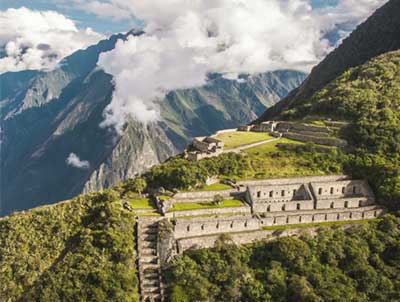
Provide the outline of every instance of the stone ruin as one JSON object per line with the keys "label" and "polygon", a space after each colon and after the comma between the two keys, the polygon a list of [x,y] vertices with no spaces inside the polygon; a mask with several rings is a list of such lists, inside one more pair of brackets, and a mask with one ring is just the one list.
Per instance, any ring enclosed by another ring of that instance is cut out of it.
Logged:
{"label": "stone ruin", "polygon": [[[142,217],[138,220],[137,229],[137,240],[140,289],[141,301],[164,301],[164,291],[161,273],[161,267],[169,262],[177,255],[187,250],[213,247],[222,234],[227,234],[235,244],[246,244],[260,240],[268,240],[282,236],[294,236],[301,235],[305,230],[297,226],[303,224],[312,224],[306,228],[310,233],[316,234],[319,228],[311,223],[342,222],[369,219],[381,216],[385,211],[376,204],[375,197],[366,180],[353,180],[344,175],[334,176],[310,177],[279,179],[265,179],[237,182],[236,187],[228,190],[196,192],[183,192],[175,194],[170,200],[160,200],[159,210],[164,205],[170,210],[174,203],[190,202],[211,201],[216,194],[222,195],[226,199],[240,199],[244,202],[242,206],[227,208],[201,209],[174,212],[166,210],[161,217]],[[343,224],[343,228],[349,227]]]}
{"label": "stone ruin", "polygon": [[204,158],[211,157],[219,155],[223,152],[224,146],[224,142],[212,137],[196,137],[195,139],[194,137],[192,144],[192,148],[196,150],[187,152],[186,154],[186,158],[193,161],[195,160],[199,160]]}
{"label": "stone ruin", "polygon": [[[383,209],[376,205],[374,195],[367,182],[363,180],[354,180],[342,175],[340,176],[310,177],[286,179],[259,180],[238,182],[236,188],[218,191],[194,192],[184,192],[176,194],[168,201],[170,210],[174,203],[206,202],[211,201],[216,194],[221,195],[226,199],[238,199],[243,201],[243,205],[239,207],[189,210],[173,212],[169,211],[163,214],[168,219],[173,220],[173,236],[178,242],[190,238],[191,242],[197,241],[196,237],[203,237],[217,234],[245,232],[261,230],[266,226],[277,226],[306,223],[342,221],[373,218],[379,216]],[[195,245],[201,247],[201,241]]]}
{"label": "stone ruin", "polygon": [[283,137],[294,140],[305,142],[312,142],[316,144],[339,147],[345,147],[348,143],[344,140],[333,137],[332,136],[334,132],[331,128],[336,128],[340,125],[336,123],[329,123],[330,127],[298,123],[294,122],[278,121],[266,121],[258,124],[239,126],[238,131],[257,132],[265,132],[276,137]]}

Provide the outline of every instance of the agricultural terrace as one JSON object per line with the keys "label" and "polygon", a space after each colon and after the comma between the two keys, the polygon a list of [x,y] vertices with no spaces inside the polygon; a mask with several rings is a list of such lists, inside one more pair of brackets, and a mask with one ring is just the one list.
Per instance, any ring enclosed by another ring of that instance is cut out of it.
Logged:
{"label": "agricultural terrace", "polygon": [[218,205],[211,201],[210,202],[206,202],[190,203],[192,202],[175,203],[173,204],[173,208],[169,211],[184,211],[189,210],[210,209],[228,208],[233,207],[239,207],[244,205],[242,201],[238,200],[225,200],[220,204],[218,204]]}
{"label": "agricultural terrace", "polygon": [[224,148],[227,150],[246,145],[266,140],[273,139],[273,137],[266,133],[256,132],[252,132],[236,131],[234,132],[227,132],[218,134],[214,136],[213,137],[220,140],[224,142],[225,144]]}

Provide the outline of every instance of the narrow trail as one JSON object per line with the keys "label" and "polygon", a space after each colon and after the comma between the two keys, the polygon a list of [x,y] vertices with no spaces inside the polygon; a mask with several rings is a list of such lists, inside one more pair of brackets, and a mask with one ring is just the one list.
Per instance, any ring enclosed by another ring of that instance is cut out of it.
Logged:
{"label": "narrow trail", "polygon": [[164,302],[164,290],[162,280],[159,256],[157,250],[158,222],[151,219],[142,219],[138,221],[137,228],[138,233],[137,244],[139,278],[140,300],[142,302]]}

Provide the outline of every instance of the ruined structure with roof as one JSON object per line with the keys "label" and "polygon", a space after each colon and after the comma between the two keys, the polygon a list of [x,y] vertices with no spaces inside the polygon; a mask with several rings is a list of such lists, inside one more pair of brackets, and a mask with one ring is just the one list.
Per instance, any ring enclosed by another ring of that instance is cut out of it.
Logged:
{"label": "ruined structure with roof", "polygon": [[224,148],[224,142],[221,141],[213,137],[208,136],[210,137],[195,137],[193,140],[192,145],[192,149],[195,149],[186,153],[186,158],[190,160],[199,160],[204,158],[216,156],[222,153]]}

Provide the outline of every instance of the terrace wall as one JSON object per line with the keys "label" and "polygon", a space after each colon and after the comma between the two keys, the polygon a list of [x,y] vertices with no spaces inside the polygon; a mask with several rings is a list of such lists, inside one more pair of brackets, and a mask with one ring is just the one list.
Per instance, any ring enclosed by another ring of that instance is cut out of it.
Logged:
{"label": "terrace wall", "polygon": [[206,209],[188,210],[182,211],[166,212],[165,217],[171,218],[189,216],[210,215],[220,215],[233,213],[238,214],[250,214],[252,209],[248,206],[242,206],[240,207],[232,207],[218,208]]}
{"label": "terrace wall", "polygon": [[226,233],[247,231],[252,230],[258,230],[260,227],[258,218],[252,218],[251,215],[242,216],[242,217],[223,217],[201,218],[182,219],[178,219],[174,227],[174,235],[176,239],[191,237],[202,236],[212,234],[219,234]]}
{"label": "terrace wall", "polygon": [[211,191],[189,192],[180,192],[175,194],[171,200],[171,202],[176,203],[189,202],[193,202],[212,201],[215,195],[220,195],[224,197],[226,199],[233,199],[238,196],[240,192],[236,189],[228,189],[226,190]]}
{"label": "terrace wall", "polygon": [[345,140],[337,139],[338,138],[320,137],[316,136],[306,135],[300,133],[288,132],[284,132],[282,136],[286,138],[303,142],[311,142],[317,144],[330,146],[337,147],[343,147],[347,146],[347,142]]}
{"label": "terrace wall", "polygon": [[335,182],[333,181],[349,180],[349,176],[345,175],[333,175],[329,176],[313,176],[305,177],[287,178],[267,179],[239,181],[238,180],[237,185],[244,186],[255,186],[276,185],[296,184],[302,183],[321,182],[330,181]]}
{"label": "terrace wall", "polygon": [[[249,215],[230,217],[215,217],[203,218],[199,217],[187,218],[177,218],[174,228],[174,235],[176,239],[191,237],[205,236],[213,234],[230,233],[244,232],[258,230],[265,226],[280,226],[296,224],[312,223],[329,222],[344,221],[364,219],[368,219],[378,217],[383,214],[383,210],[378,207],[362,207],[364,208],[346,209],[320,210],[268,213],[262,218]],[[197,240],[202,242],[202,238]]]}
{"label": "terrace wall", "polygon": [[278,126],[277,127],[278,131],[284,132],[292,130],[299,131],[318,132],[331,133],[331,131],[329,128],[322,126],[311,125],[301,124],[289,122],[279,122]]}

